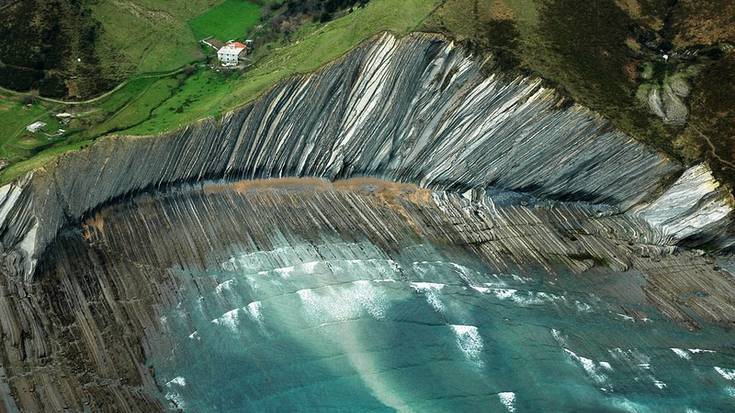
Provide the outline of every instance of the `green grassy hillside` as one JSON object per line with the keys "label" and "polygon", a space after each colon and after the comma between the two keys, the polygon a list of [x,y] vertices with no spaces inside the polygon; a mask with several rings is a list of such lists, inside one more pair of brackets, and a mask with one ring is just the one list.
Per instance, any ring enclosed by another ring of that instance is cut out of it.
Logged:
{"label": "green grassy hillside", "polygon": [[[214,116],[248,103],[279,81],[294,74],[310,72],[335,59],[370,37],[382,31],[404,34],[419,28],[440,3],[440,0],[372,0],[368,5],[327,23],[308,23],[290,36],[290,41],[277,41],[263,46],[256,53],[254,66],[244,73],[221,73],[202,67],[158,78],[147,77],[135,79],[105,98],[83,105],[66,106],[37,102],[36,116],[49,118],[54,111],[73,110],[80,115],[69,124],[67,133],[50,147],[36,146],[30,151],[21,151],[17,145],[20,139],[34,139],[22,127],[7,144],[12,165],[0,173],[0,182],[6,182],[33,168],[40,166],[58,154],[86,146],[98,137],[109,133],[151,135],[167,131],[206,117]],[[18,99],[9,94],[0,101],[10,104]],[[9,129],[0,124],[0,134],[10,133]]]}
{"label": "green grassy hillside", "polygon": [[245,36],[248,31],[258,23],[262,13],[260,5],[244,0],[226,0],[221,4],[216,6],[190,21],[189,24],[197,39],[201,39],[212,36],[218,39],[225,41]]}
{"label": "green grassy hillside", "polygon": [[42,96],[78,99],[89,98],[109,90],[134,74],[167,71],[204,58],[188,23],[223,0],[196,0],[178,1],[156,0],[25,0],[12,3],[2,10],[3,17],[0,21],[0,86],[19,91],[37,90]]}
{"label": "green grassy hillside", "polygon": [[110,70],[111,74],[123,79],[135,73],[167,71],[177,68],[204,57],[188,22],[222,1],[220,0],[198,0],[176,1],[148,0],[112,0],[91,3],[92,14],[102,27],[100,41],[105,47],[99,52],[108,64],[104,70]]}

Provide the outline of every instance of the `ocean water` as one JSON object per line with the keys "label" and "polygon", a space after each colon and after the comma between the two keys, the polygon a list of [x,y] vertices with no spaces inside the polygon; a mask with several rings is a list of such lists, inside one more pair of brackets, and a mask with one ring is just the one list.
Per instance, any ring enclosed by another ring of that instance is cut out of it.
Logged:
{"label": "ocean water", "polygon": [[319,244],[284,245],[274,250],[240,254],[204,272],[175,269],[182,281],[182,300],[167,310],[161,320],[171,341],[157,347],[149,361],[170,407],[190,412],[384,411],[417,412],[717,412],[735,411],[735,335],[711,325],[693,333],[664,319],[654,308],[641,306],[640,275],[599,270],[580,275],[529,267],[501,270],[488,267],[470,254],[459,249],[423,244],[405,246],[389,253],[371,244],[327,240]]}

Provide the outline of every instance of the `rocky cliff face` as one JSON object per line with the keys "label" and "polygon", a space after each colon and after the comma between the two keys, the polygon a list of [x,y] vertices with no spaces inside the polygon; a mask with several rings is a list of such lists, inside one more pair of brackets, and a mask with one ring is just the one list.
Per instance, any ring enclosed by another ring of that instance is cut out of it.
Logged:
{"label": "rocky cliff face", "polygon": [[[366,245],[395,260],[407,246],[425,243],[469,251],[482,259],[493,272],[526,273],[535,267],[545,272],[584,272],[589,282],[605,277],[625,280],[636,274],[646,280],[641,293],[671,319],[694,329],[714,323],[735,323],[735,282],[706,256],[673,247],[673,239],[635,216],[587,205],[559,203],[534,205],[496,204],[488,199],[477,203],[455,193],[429,191],[406,185],[367,179],[335,182],[294,179],[183,186],[163,192],[152,192],[98,211],[80,226],[63,231],[40,260],[32,283],[23,283],[7,277],[0,279],[0,324],[3,333],[2,366],[6,375],[0,379],[8,411],[110,411],[149,412],[177,406],[177,395],[158,376],[147,360],[150,354],[171,354],[175,346],[165,317],[183,301],[213,295],[223,287],[213,274],[224,269],[265,282],[270,278],[242,269],[232,269],[232,257],[261,256],[273,258],[276,269],[304,263],[300,255],[279,258],[275,251],[309,249],[326,261],[343,252],[325,247],[327,240],[339,240],[360,260]],[[646,315],[632,306],[614,309],[645,324]],[[483,292],[483,279],[464,277],[462,287]],[[641,296],[640,287],[621,287],[619,294]],[[427,257],[417,254],[412,260],[422,263]]]}
{"label": "rocky cliff face", "polygon": [[[206,120],[168,135],[151,138],[117,137],[102,140],[86,150],[64,156],[50,166],[0,190],[0,223],[5,270],[31,279],[35,261],[65,223],[79,219],[83,214],[115,198],[151,188],[210,179],[248,179],[291,176],[311,176],[332,179],[356,176],[373,176],[401,182],[411,182],[431,189],[460,191],[489,187],[522,192],[541,198],[611,204],[624,209],[652,200],[683,168],[611,129],[604,121],[579,106],[565,106],[561,98],[535,80],[481,74],[480,64],[454,45],[429,35],[412,35],[400,40],[386,34],[368,43],[318,73],[285,81],[254,103],[216,120]],[[722,200],[724,195],[705,185],[696,194]],[[729,219],[729,207],[722,203],[725,213],[706,217],[721,223]],[[717,248],[729,245],[729,241],[715,241]],[[719,240],[720,232],[704,237]],[[712,229],[709,221],[702,226]],[[647,216],[657,215],[650,209]]]}
{"label": "rocky cliff face", "polygon": [[[391,246],[408,239],[420,239],[470,249],[493,267],[533,265],[552,271],[559,266],[579,272],[598,266],[608,271],[637,271],[647,278],[646,296],[671,318],[696,328],[696,317],[723,323],[735,321],[735,288],[730,275],[716,267],[710,258],[680,246],[705,246],[714,250],[728,249],[733,243],[730,202],[704,165],[688,170],[617,132],[583,107],[565,105],[561,98],[535,80],[482,73],[479,65],[464,50],[431,35],[413,35],[400,39],[384,34],[315,74],[284,81],[260,99],[218,120],[207,120],[167,135],[152,137],[113,137],[104,139],[0,189],[0,289],[0,325],[5,346],[1,365],[9,378],[0,378],[0,391],[7,395],[6,409],[145,411],[163,409],[153,375],[145,366],[145,354],[166,338],[160,310],[176,302],[180,280],[170,268],[204,270],[235,251],[254,251],[326,232],[342,239],[367,239],[390,254]],[[284,177],[317,177],[340,182],[357,176],[418,185],[422,189],[375,191],[381,185],[325,187],[325,181],[297,190],[257,191],[240,181]]]}

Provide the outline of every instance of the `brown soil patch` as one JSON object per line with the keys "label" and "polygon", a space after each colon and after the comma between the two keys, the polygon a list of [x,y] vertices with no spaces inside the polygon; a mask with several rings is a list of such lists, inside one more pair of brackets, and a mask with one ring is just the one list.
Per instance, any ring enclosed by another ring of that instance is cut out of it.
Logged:
{"label": "brown soil patch", "polygon": [[88,241],[92,239],[93,232],[97,232],[101,233],[104,232],[105,218],[103,212],[97,212],[95,216],[88,219],[82,224],[83,231],[82,235],[84,239]]}

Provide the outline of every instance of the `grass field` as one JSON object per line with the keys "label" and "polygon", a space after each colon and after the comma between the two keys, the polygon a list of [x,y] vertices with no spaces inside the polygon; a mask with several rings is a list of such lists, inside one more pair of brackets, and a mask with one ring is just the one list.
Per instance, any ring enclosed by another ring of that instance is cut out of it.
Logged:
{"label": "grass field", "polygon": [[176,1],[148,0],[115,0],[92,2],[92,10],[95,17],[102,25],[100,41],[105,47],[100,47],[98,52],[105,63],[103,67],[116,72],[124,78],[134,73],[159,72],[173,70],[203,57],[194,35],[187,22],[221,2],[221,0],[198,0]]}
{"label": "grass field", "polygon": [[[354,12],[326,24],[308,24],[296,33],[288,44],[274,44],[257,51],[258,57],[254,67],[242,74],[234,73],[228,76],[203,68],[188,76],[179,74],[158,79],[152,78],[135,79],[111,95],[89,106],[74,108],[84,114],[71,125],[76,131],[42,152],[0,171],[0,183],[8,181],[46,162],[61,153],[85,147],[98,137],[110,133],[137,135],[151,135],[165,132],[206,117],[215,116],[248,103],[279,81],[295,74],[311,72],[342,55],[376,33],[388,31],[403,35],[421,26],[438,4],[440,0],[373,0],[364,8],[356,8]],[[18,123],[21,130],[33,116],[50,116],[49,108],[41,107]],[[169,57],[169,63],[177,60]]]}
{"label": "grass field", "polygon": [[57,120],[52,115],[47,104],[36,103],[26,107],[14,99],[4,96],[0,96],[0,159],[4,159],[10,162],[15,162],[30,157],[40,148],[53,143],[60,138],[51,138],[40,132],[33,134],[25,130],[26,126],[36,121],[42,121],[48,124],[43,131],[54,133],[59,127]]}
{"label": "grass field", "polygon": [[[420,25],[438,4],[439,0],[373,0],[364,8],[358,8],[352,13],[325,25],[310,25],[303,28],[294,38],[290,44],[265,52],[252,69],[237,77],[223,80],[221,76],[211,73],[206,73],[190,78],[173,99],[155,110],[151,119],[127,131],[131,134],[152,134],[169,130],[208,116],[213,116],[248,103],[279,81],[295,74],[311,72],[342,55],[376,33],[383,31],[390,31],[400,35],[408,33]],[[179,111],[175,110],[185,101],[189,103]]]}
{"label": "grass field", "polygon": [[257,24],[261,15],[261,6],[244,0],[226,0],[221,4],[214,7],[203,14],[191,20],[189,24],[197,39],[202,39],[211,36],[224,41],[244,37],[249,30]]}

